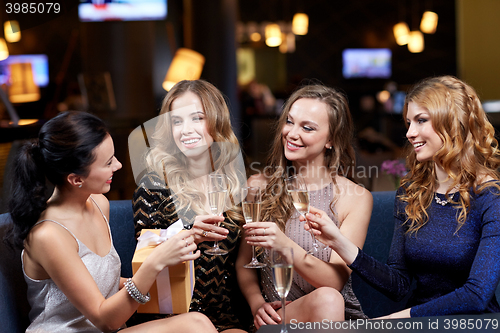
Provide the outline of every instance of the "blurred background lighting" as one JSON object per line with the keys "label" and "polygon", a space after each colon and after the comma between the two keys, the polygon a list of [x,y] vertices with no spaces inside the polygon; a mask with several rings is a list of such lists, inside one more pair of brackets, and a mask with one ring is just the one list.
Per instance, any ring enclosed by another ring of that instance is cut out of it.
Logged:
{"label": "blurred background lighting", "polygon": [[438,22],[438,16],[435,12],[427,11],[423,14],[420,26],[420,30],[424,33],[430,34],[434,34],[436,30]]}
{"label": "blurred background lighting", "polygon": [[292,23],[292,30],[295,35],[305,35],[308,33],[308,29],[309,19],[307,14],[303,13],[296,13],[293,18]]}

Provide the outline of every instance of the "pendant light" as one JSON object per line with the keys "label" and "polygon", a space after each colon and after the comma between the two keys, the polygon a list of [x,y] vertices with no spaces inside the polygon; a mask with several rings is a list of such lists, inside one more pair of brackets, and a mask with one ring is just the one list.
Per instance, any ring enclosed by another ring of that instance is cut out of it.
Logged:
{"label": "pendant light", "polygon": [[205,61],[205,57],[199,53],[190,49],[184,48],[179,48],[176,52],[168,70],[162,86],[165,90],[169,91],[175,84],[183,80],[196,80],[200,78],[203,67]]}

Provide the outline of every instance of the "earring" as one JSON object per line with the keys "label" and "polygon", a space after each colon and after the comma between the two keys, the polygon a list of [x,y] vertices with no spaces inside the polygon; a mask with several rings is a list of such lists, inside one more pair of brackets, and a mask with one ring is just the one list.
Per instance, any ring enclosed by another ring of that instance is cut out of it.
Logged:
{"label": "earring", "polygon": [[81,184],[77,187],[82,188],[82,184]]}
{"label": "earring", "polygon": [[333,148],[333,146],[331,146],[326,149],[332,150]]}

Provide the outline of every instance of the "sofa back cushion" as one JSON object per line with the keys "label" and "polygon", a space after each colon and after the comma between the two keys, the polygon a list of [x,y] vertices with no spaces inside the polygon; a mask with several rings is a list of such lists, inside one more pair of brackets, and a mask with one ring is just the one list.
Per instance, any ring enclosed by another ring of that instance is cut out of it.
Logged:
{"label": "sofa back cushion", "polygon": [[110,217],[109,222],[114,246],[120,256],[121,264],[121,277],[132,277],[132,260],[136,245],[135,233],[132,204],[131,200],[112,200],[110,203]]}
{"label": "sofa back cushion", "polygon": [[21,250],[13,249],[4,242],[4,237],[11,224],[10,214],[1,214],[0,217],[0,320],[1,326],[0,331],[6,333],[13,333],[24,332],[29,324],[28,314],[30,309],[27,299],[27,288],[22,271],[20,254]]}
{"label": "sofa back cushion", "polygon": [[[395,197],[395,191],[388,191],[386,192],[372,192],[373,198],[373,208],[369,228],[363,249],[365,253],[386,264],[393,236],[394,226],[393,210]],[[399,302],[394,302],[372,287],[365,282],[353,271],[352,276],[353,289],[361,304],[365,314],[371,318],[377,317],[402,310],[406,304],[407,298]]]}

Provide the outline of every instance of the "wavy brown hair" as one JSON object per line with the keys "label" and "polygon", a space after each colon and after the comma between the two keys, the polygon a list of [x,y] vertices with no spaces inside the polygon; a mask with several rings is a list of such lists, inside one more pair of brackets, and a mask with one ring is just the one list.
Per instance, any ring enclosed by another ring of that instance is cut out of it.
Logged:
{"label": "wavy brown hair", "polygon": [[[207,214],[204,207],[206,200],[206,194],[188,182],[195,177],[189,173],[188,161],[185,155],[179,150],[173,138],[171,120],[167,112],[171,111],[172,102],[177,98],[188,92],[192,92],[199,97],[207,119],[207,129],[215,144],[210,147],[211,161],[211,170],[226,174],[228,178],[229,194],[230,198],[237,198],[242,184],[246,181],[245,174],[235,167],[233,162],[237,159],[240,152],[239,144],[231,126],[229,109],[223,95],[215,86],[203,80],[185,80],[176,84],[168,93],[163,101],[158,122],[154,133],[151,137],[151,148],[146,156],[146,162],[149,171],[153,171],[160,176],[164,176],[165,181],[174,192],[177,200],[176,205],[177,210],[186,210],[191,209],[198,215]],[[237,206],[233,206],[227,213],[231,221],[240,224],[242,220]]]}
{"label": "wavy brown hair", "polygon": [[405,120],[408,110],[408,103],[412,102],[428,111],[433,128],[443,142],[442,146],[436,153],[432,160],[420,162],[416,159],[416,154],[412,146],[408,146],[407,164],[409,172],[402,180],[401,186],[405,189],[404,193],[398,198],[407,203],[405,210],[410,233],[416,232],[427,222],[429,217],[427,211],[433,199],[438,184],[435,172],[435,163],[439,164],[453,182],[446,194],[448,199],[451,189],[457,189],[460,195],[458,202],[451,202],[458,207],[457,218],[457,232],[466,221],[471,198],[470,193],[471,188],[476,194],[488,187],[494,187],[500,190],[500,186],[495,182],[483,182],[479,184],[485,177],[500,178],[497,169],[500,165],[500,159],[497,140],[495,138],[495,131],[488,119],[475,90],[467,84],[453,76],[440,76],[426,79],[415,85],[406,98],[403,115]]}
{"label": "wavy brown hair", "polygon": [[[353,133],[354,129],[347,99],[344,94],[332,88],[321,85],[315,84],[301,87],[293,93],[284,105],[282,113],[276,125],[273,143],[267,163],[268,167],[264,168],[264,175],[269,181],[263,196],[262,211],[262,221],[274,221],[284,231],[286,222],[290,217],[293,211],[293,204],[284,187],[284,177],[295,173],[292,163],[285,158],[282,131],[286,123],[291,107],[297,100],[305,98],[317,100],[325,104],[327,110],[329,122],[329,135],[334,149],[325,149],[325,166],[331,175],[332,181],[336,186],[335,175],[346,176],[354,166],[355,160],[355,155],[353,147]],[[329,205],[333,213],[334,202],[338,199],[334,198]]]}

